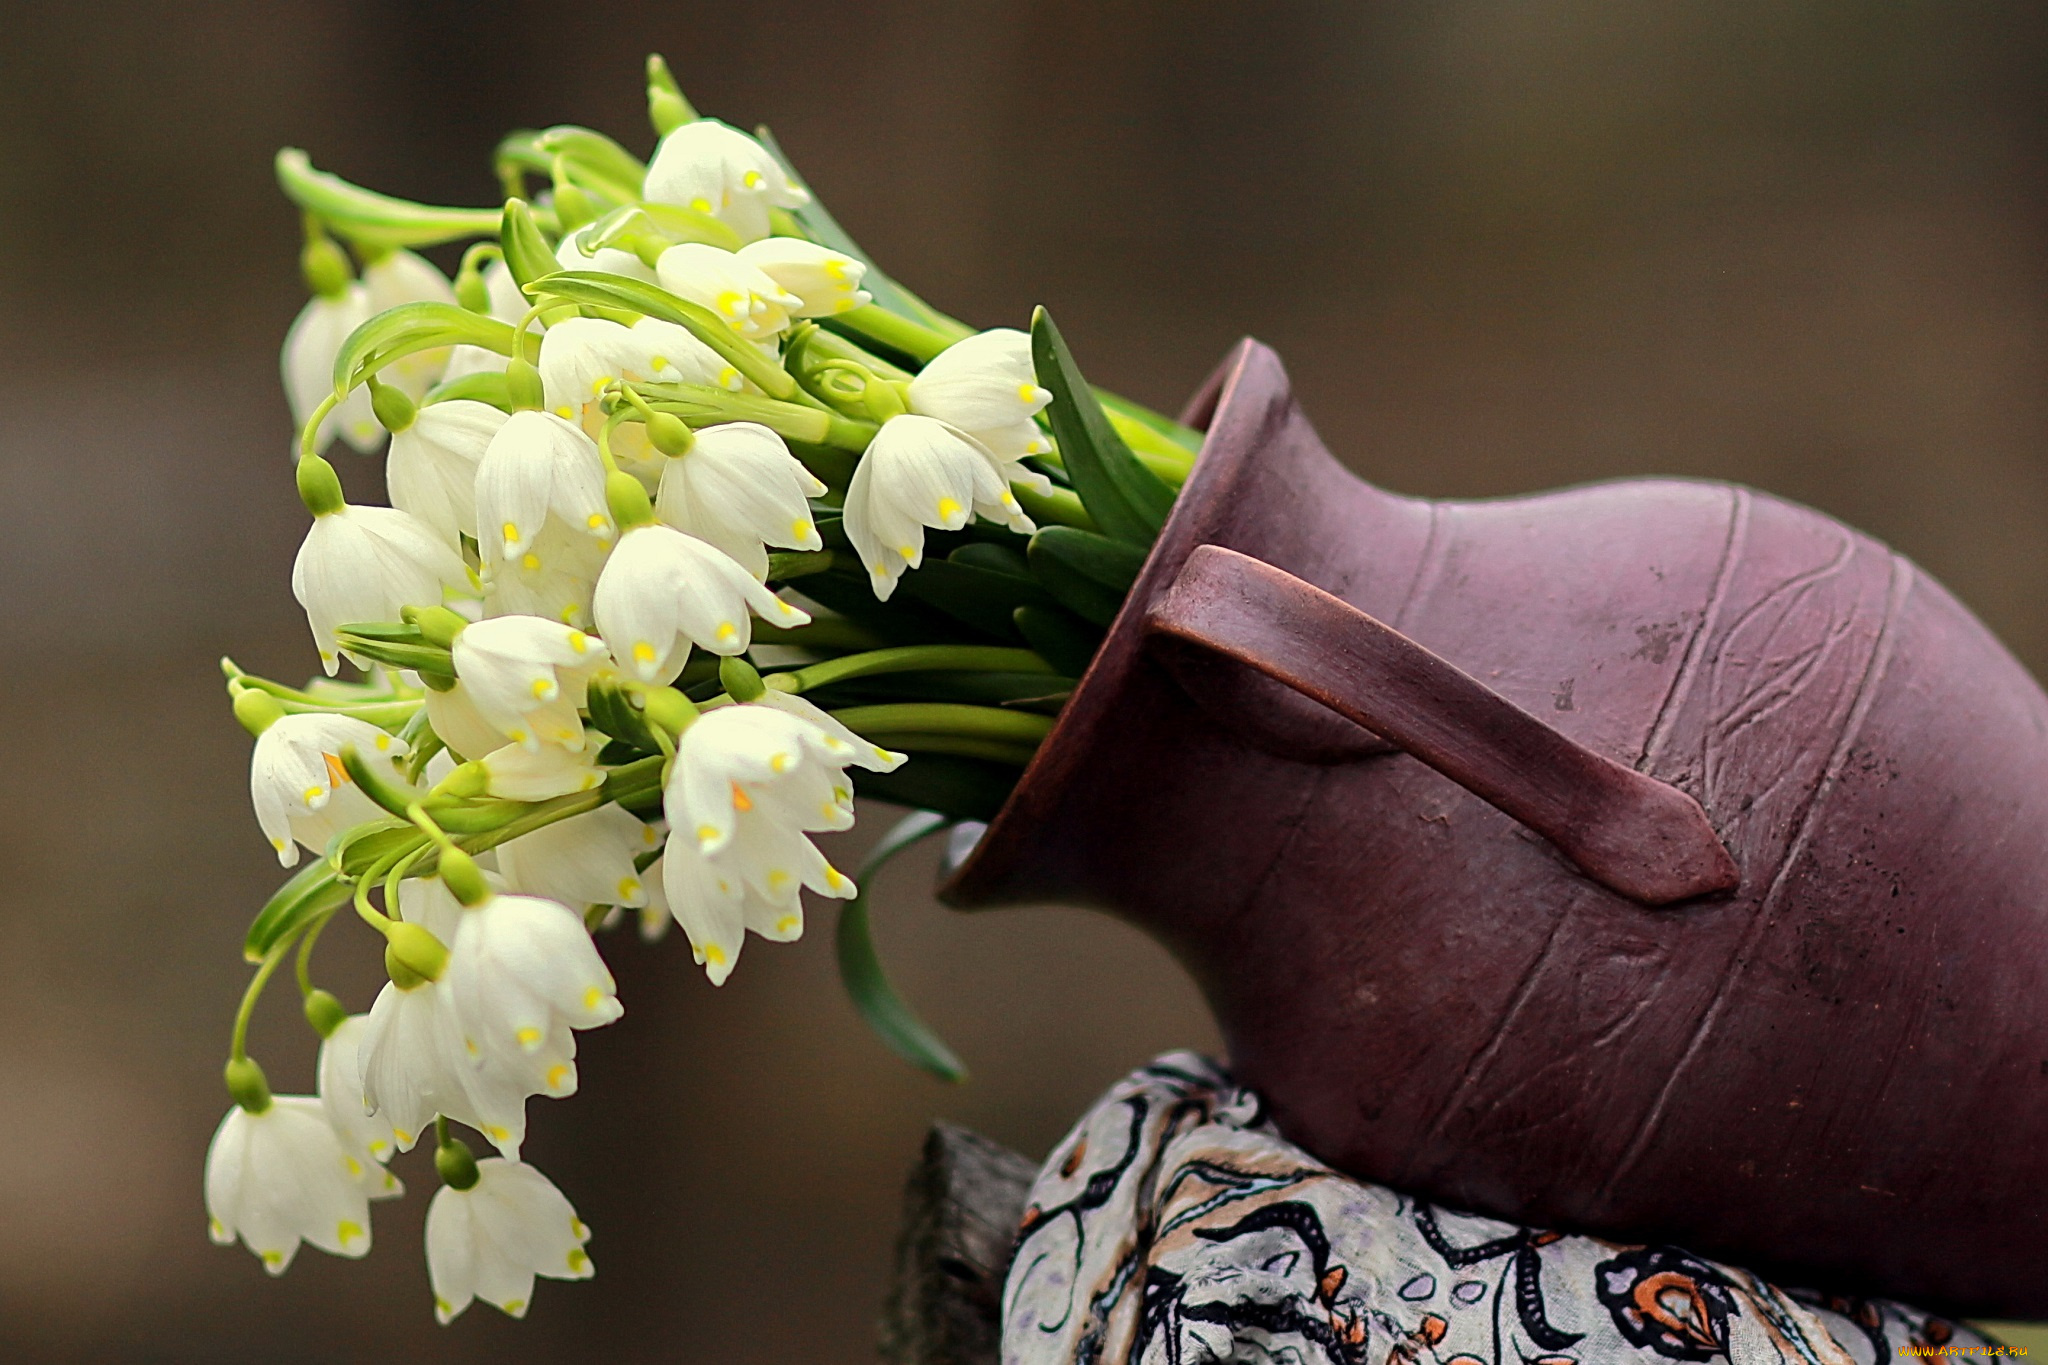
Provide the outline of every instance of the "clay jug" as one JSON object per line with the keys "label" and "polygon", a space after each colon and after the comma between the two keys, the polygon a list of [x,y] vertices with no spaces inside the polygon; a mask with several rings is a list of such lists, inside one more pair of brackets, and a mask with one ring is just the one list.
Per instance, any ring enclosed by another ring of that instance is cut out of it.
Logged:
{"label": "clay jug", "polygon": [[1338,465],[1298,410],[1276,355],[1247,341],[1189,412],[1208,435],[1193,475],[1095,662],[1012,797],[942,894],[960,908],[1060,901],[1124,915],[1170,947],[1207,995],[1239,1079],[1261,1090],[1285,1134],[1338,1168],[1436,1201],[1518,1222],[1684,1246],[1796,1282],[1989,1316],[2048,1317],[2048,697],[1966,608],[1896,552],[1820,514],[1747,489],[1708,482],[1641,479],[1496,501],[1428,501],[1388,495]]}

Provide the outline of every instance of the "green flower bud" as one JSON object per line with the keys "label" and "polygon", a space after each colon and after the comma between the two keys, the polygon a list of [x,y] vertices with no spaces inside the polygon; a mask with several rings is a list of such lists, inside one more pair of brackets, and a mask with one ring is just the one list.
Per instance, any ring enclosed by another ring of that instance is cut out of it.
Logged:
{"label": "green flower bud", "polygon": [[515,411],[540,410],[545,407],[544,388],[536,367],[521,356],[515,356],[509,361],[506,371],[507,390]]}
{"label": "green flower bud", "polygon": [[658,726],[672,735],[678,735],[695,721],[699,713],[695,705],[681,692],[673,687],[662,687],[649,690],[645,695],[643,713],[648,723]]}
{"label": "green flower bud", "polygon": [[235,1103],[252,1114],[261,1114],[271,1107],[272,1099],[271,1092],[262,1068],[251,1058],[229,1059],[224,1069],[224,1078],[228,1092]]}
{"label": "green flower bud", "polygon": [[561,231],[565,233],[572,231],[594,220],[597,215],[589,195],[570,179],[566,159],[558,154],[552,162],[553,190],[553,205]]}
{"label": "green flower bud", "polygon": [[436,785],[432,792],[436,795],[471,798],[487,794],[490,777],[488,769],[482,762],[473,760],[462,763]]}
{"label": "green flower bud", "polygon": [[419,628],[424,641],[444,649],[451,649],[456,638],[469,623],[464,617],[448,608],[438,606],[425,608],[408,606],[401,611],[402,620]]}
{"label": "green flower bud", "polygon": [[437,867],[438,875],[459,903],[466,908],[474,908],[489,900],[493,894],[480,869],[472,857],[459,849],[447,848],[440,854]]}
{"label": "green flower bud", "polygon": [[255,688],[237,686],[232,689],[232,708],[236,719],[252,736],[261,734],[286,714],[281,702],[270,694]]}
{"label": "green flower bud", "polygon": [[720,661],[719,674],[722,687],[734,701],[743,703],[756,701],[765,693],[766,687],[759,673],[743,656],[728,656]]}
{"label": "green flower bud", "polygon": [[500,241],[504,262],[515,280],[522,287],[543,276],[558,271],[560,267],[525,202],[517,198],[507,199],[502,215]]}
{"label": "green flower bud", "polygon": [[684,96],[663,58],[658,54],[650,54],[646,63],[647,89],[650,121],[658,135],[664,135],[681,125],[695,120],[698,116]]}
{"label": "green flower bud", "polygon": [[330,1037],[348,1017],[348,1011],[333,994],[323,989],[315,989],[306,995],[303,1004],[305,1017],[317,1034],[324,1039]]}
{"label": "green flower bud", "polygon": [[456,298],[461,307],[468,311],[482,315],[489,315],[491,310],[489,291],[473,258],[466,257],[453,283]]}
{"label": "green flower bud", "polygon": [[908,411],[907,395],[908,385],[899,381],[869,379],[862,398],[874,421],[883,423]]}
{"label": "green flower bud", "polygon": [[651,444],[664,455],[678,458],[688,453],[695,443],[694,435],[689,427],[678,417],[671,413],[653,412],[646,416],[645,429]]}
{"label": "green flower bud", "polygon": [[373,374],[368,381],[371,394],[372,408],[379,422],[390,432],[396,434],[409,428],[417,418],[417,405],[401,390],[385,383]]}
{"label": "green flower bud", "polygon": [[387,975],[400,990],[410,990],[426,983],[436,981],[446,969],[449,953],[445,945],[423,926],[397,920],[386,930],[387,942],[385,956]]}
{"label": "green flower bud", "polygon": [[464,1191],[474,1187],[479,1178],[478,1165],[470,1148],[459,1139],[451,1137],[436,1147],[435,1164],[437,1172],[444,1183],[456,1191]]}
{"label": "green flower bud", "polygon": [[333,240],[323,233],[309,238],[302,252],[300,262],[303,278],[313,294],[326,298],[335,298],[345,293],[354,277],[347,255]]}
{"label": "green flower bud", "polygon": [[606,493],[609,510],[621,534],[632,527],[651,523],[654,518],[650,499],[643,485],[634,476],[614,469],[606,477]]}
{"label": "green flower bud", "polygon": [[336,473],[332,465],[319,455],[305,455],[299,460],[296,470],[297,491],[307,511],[317,518],[343,510],[347,505]]}

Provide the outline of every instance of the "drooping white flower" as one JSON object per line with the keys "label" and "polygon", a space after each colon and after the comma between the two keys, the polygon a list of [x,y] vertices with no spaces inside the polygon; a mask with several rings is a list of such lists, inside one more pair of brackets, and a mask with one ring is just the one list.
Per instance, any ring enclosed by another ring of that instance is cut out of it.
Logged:
{"label": "drooping white flower", "polygon": [[610,541],[615,531],[605,500],[604,469],[594,441],[576,425],[550,412],[523,411],[512,414],[492,439],[478,467],[475,492],[480,543],[488,559],[515,559],[530,547],[550,516],[603,544]]}
{"label": "drooping white flower", "polygon": [[507,420],[507,415],[491,405],[471,400],[453,400],[420,407],[413,424],[393,434],[386,464],[387,488],[393,505],[428,526],[452,548],[460,549],[460,535],[476,536],[475,489],[477,468],[492,439]]}
{"label": "drooping white flower", "polygon": [[1024,456],[1050,453],[1052,444],[1031,419],[1051,402],[1052,393],[1037,384],[1028,335],[1014,328],[990,329],[955,343],[931,361],[908,385],[907,399],[911,413],[937,419],[973,437],[996,458],[1005,483],[1022,482],[1042,492],[1051,488],[1045,476],[1018,463]]}
{"label": "drooping white flower", "polygon": [[[366,262],[361,279],[372,315],[412,302],[456,303],[452,285],[431,262],[406,249],[394,249]],[[443,347],[402,357],[380,371],[379,378],[404,392],[416,403],[443,374],[450,360],[450,348]]]}
{"label": "drooping white flower", "polygon": [[871,295],[859,287],[867,268],[865,263],[845,254],[800,238],[768,237],[748,244],[734,254],[742,261],[765,274],[786,292],[801,299],[789,312],[796,317],[821,317],[847,311],[873,301]]}
{"label": "drooping white flower", "polygon": [[702,428],[687,454],[666,460],[654,508],[663,522],[722,550],[757,579],[765,580],[769,566],[768,544],[801,551],[823,548],[806,498],[824,495],[827,487],[797,460],[777,433],[758,423],[736,422]]}
{"label": "drooping white flower", "polygon": [[590,625],[593,591],[606,557],[606,546],[583,532],[570,527],[551,515],[531,543],[517,556],[487,561],[483,575],[485,616],[525,615],[541,617],[581,628]]}
{"label": "drooping white flower", "polygon": [[428,690],[425,695],[425,707],[429,724],[447,748],[463,758],[479,758],[505,747],[511,741],[487,722],[477,710],[466,687],[459,681],[448,691]]}
{"label": "drooping white flower", "polygon": [[444,1185],[430,1202],[425,1229],[426,1250],[437,1319],[444,1325],[463,1312],[474,1299],[480,1298],[514,1317],[523,1317],[530,1303],[536,1275],[567,1280],[590,1278],[595,1269],[583,1246],[591,1235],[565,1196],[539,1171],[520,1162],[487,1158],[477,1163],[477,1182],[465,1191]]}
{"label": "drooping white flower", "polygon": [[887,601],[902,573],[921,564],[925,527],[957,531],[978,510],[1021,529],[1029,528],[991,453],[971,436],[937,419],[904,413],[883,424],[856,467],[845,498],[842,524],[869,575],[877,598]]}
{"label": "drooping white flower", "polygon": [[556,745],[543,745],[537,751],[516,743],[485,753],[478,761],[486,772],[486,795],[521,801],[537,801],[595,789],[605,781],[605,772],[594,765],[595,745],[573,752]]}
{"label": "drooping white flower", "polygon": [[646,199],[691,208],[723,220],[747,242],[768,235],[770,207],[799,208],[811,202],[808,194],[767,149],[750,136],[717,120],[700,119],[681,125],[665,135],[651,159],[643,186]]}
{"label": "drooping white flower", "polygon": [[350,1169],[364,1185],[372,1199],[396,1197],[404,1192],[401,1185],[383,1166],[397,1152],[388,1126],[368,1113],[363,1091],[361,1047],[368,1033],[368,1014],[349,1015],[321,1044],[316,1069],[318,1095],[322,1111],[350,1159]]}
{"label": "drooping white flower", "polygon": [[292,578],[293,593],[305,610],[325,672],[332,676],[338,668],[336,628],[349,623],[397,621],[404,607],[439,606],[444,590],[463,591],[469,587],[469,572],[460,557],[421,521],[395,508],[345,504],[338,509],[316,516],[295,560]]}
{"label": "drooping white flower", "polygon": [[[657,942],[664,938],[674,922],[664,883],[665,873],[665,855],[656,858],[647,868],[643,876],[647,900],[638,910],[637,919],[642,941],[649,943]],[[664,834],[650,824],[649,829],[655,832],[658,839],[665,838]]]}
{"label": "drooping white flower", "polygon": [[851,826],[853,792],[843,773],[849,765],[890,772],[906,758],[869,743],[807,702],[785,696],[775,704],[736,704],[706,712],[683,732],[663,800],[671,831],[664,855],[664,886],[672,911],[714,982],[722,982],[736,961],[746,929],[773,939],[795,938],[802,930],[801,890],[807,887],[827,896],[850,898],[857,888],[819,853],[806,834]]}
{"label": "drooping white flower", "polygon": [[537,749],[545,742],[577,751],[583,747],[584,733],[578,714],[585,701],[588,681],[597,668],[608,663],[603,643],[562,622],[529,615],[507,615],[489,618],[464,627],[456,636],[451,651],[455,672],[480,716],[489,724],[528,749]]}
{"label": "drooping white flower", "polygon": [[462,1025],[466,1048],[484,1072],[501,1067],[539,1082],[533,1089],[563,1095],[575,1089],[573,1066],[553,1055],[569,1030],[600,1027],[623,1015],[613,978],[599,956],[580,915],[557,901],[523,894],[495,894],[465,911],[451,950],[444,981]]}
{"label": "drooping white flower", "polygon": [[[528,1069],[481,1066],[469,1047],[445,973],[441,980],[419,984],[406,991],[388,982],[374,1002],[361,1046],[363,1094],[373,1114],[399,1151],[409,1151],[438,1113],[478,1130],[506,1155],[516,1157],[525,1130],[524,1098],[543,1088],[526,1084]],[[564,1028],[560,1037],[544,1040],[545,1065],[568,1067],[574,1048]],[[428,924],[408,910],[408,921]],[[461,938],[459,920],[453,937]]]}
{"label": "drooping white flower", "polygon": [[363,822],[381,818],[385,813],[353,783],[341,761],[341,753],[350,746],[392,781],[403,785],[393,761],[408,752],[406,745],[383,730],[354,717],[314,713],[284,715],[267,726],[255,741],[250,770],[251,801],[259,824],[284,866],[293,866],[299,858],[298,844],[321,854],[335,835]]}
{"label": "drooping white flower", "polygon": [[808,615],[780,600],[733,559],[716,548],[663,524],[647,524],[630,529],[616,545],[599,579],[594,600],[595,619],[620,665],[645,683],[667,683],[680,673],[692,643],[722,656],[743,653],[751,641],[750,613],[787,628],[808,623]]}
{"label": "drooping white flower", "polygon": [[511,890],[576,907],[595,904],[637,908],[646,902],[648,893],[634,859],[659,847],[659,836],[645,823],[613,802],[547,825],[497,846],[499,869]]}
{"label": "drooping white flower", "polygon": [[[316,295],[308,301],[287,332],[281,354],[282,377],[297,429],[302,429],[320,403],[334,391],[333,365],[348,335],[372,315],[368,292],[360,282],[351,282],[335,295]],[[368,386],[360,386],[323,418],[313,447],[317,453],[338,436],[359,452],[370,453],[383,441],[383,431],[373,414]]]}
{"label": "drooping white flower", "polygon": [[772,337],[789,326],[795,311],[804,307],[805,299],[783,288],[774,278],[735,254],[704,243],[682,243],[663,252],[656,264],[660,285],[676,295],[709,308],[743,337],[753,341]]}
{"label": "drooping white flower", "polygon": [[367,1189],[350,1168],[353,1160],[314,1097],[278,1095],[258,1114],[233,1105],[216,1130],[207,1156],[205,1186],[210,1238],[219,1245],[231,1244],[239,1235],[272,1275],[283,1274],[303,1240],[333,1254],[360,1258],[371,1246]]}

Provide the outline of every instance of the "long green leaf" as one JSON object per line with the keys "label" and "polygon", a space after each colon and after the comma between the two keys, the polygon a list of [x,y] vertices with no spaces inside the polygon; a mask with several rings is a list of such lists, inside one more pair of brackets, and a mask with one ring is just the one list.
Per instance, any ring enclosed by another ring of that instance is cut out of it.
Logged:
{"label": "long green leaf", "polygon": [[260,962],[275,944],[287,934],[298,929],[320,914],[346,901],[353,890],[329,863],[320,858],[302,868],[276,892],[255,917],[245,936],[244,954],[247,961]]}
{"label": "long green leaf", "polygon": [[[338,391],[346,392],[394,361],[408,355],[458,344],[474,345],[510,357],[514,347],[514,328],[505,322],[445,302],[423,301],[400,305],[377,314],[351,332],[336,355],[333,376]],[[537,338],[528,341],[528,353],[537,356]]]}
{"label": "long green leaf", "polygon": [[897,805],[938,810],[957,819],[992,820],[1008,799],[1023,765],[945,754],[923,753],[890,773],[878,773],[858,768],[848,769],[858,797],[890,802]]}
{"label": "long green leaf", "polygon": [[919,568],[905,573],[899,584],[899,591],[1001,641],[1017,639],[1011,613],[1021,605],[1050,605],[1052,600],[1033,580],[949,559],[927,559]]}
{"label": "long green leaf", "polygon": [[1078,678],[1086,671],[1102,641],[1102,631],[1071,612],[1059,608],[1045,609],[1022,606],[1015,614],[1016,625],[1034,650],[1061,673]]}
{"label": "long green leaf", "polygon": [[1125,597],[1124,590],[1109,588],[1079,569],[1059,553],[1057,541],[1050,550],[1042,540],[1045,531],[1034,536],[1026,554],[1034,577],[1060,605],[1093,625],[1106,627],[1112,623]]}
{"label": "long green leaf", "polygon": [[1174,504],[1174,490],[1138,460],[1114,429],[1095,394],[1087,384],[1049,313],[1042,306],[1034,314],[1031,330],[1033,360],[1039,384],[1055,395],[1047,411],[1064,465],[1084,506],[1104,533],[1134,545],[1149,548]]}
{"label": "long green leaf", "polygon": [[1142,549],[1123,541],[1069,527],[1055,526],[1041,529],[1034,535],[1029,553],[1042,563],[1046,558],[1056,559],[1074,572],[1120,595],[1126,593],[1142,568],[1147,556]]}
{"label": "long green leaf", "polygon": [[495,236],[499,225],[499,210],[427,206],[366,190],[332,174],[315,169],[304,151],[294,147],[279,150],[274,163],[279,184],[293,202],[351,240],[370,247],[416,247],[469,238]]}
{"label": "long green leaf", "polygon": [[967,1078],[966,1068],[957,1056],[915,1013],[895,990],[880,962],[869,924],[868,897],[873,880],[883,867],[899,853],[950,823],[945,815],[932,811],[910,813],[887,833],[869,853],[857,874],[858,894],[844,905],[837,925],[836,946],[841,979],[858,1013],[885,1045],[908,1062],[944,1080],[957,1083]]}
{"label": "long green leaf", "polygon": [[583,305],[619,308],[686,327],[748,379],[775,398],[788,399],[798,391],[794,380],[779,364],[754,347],[708,308],[681,298],[655,284],[600,272],[566,271],[545,275],[529,283],[526,292],[537,297],[544,295]]}

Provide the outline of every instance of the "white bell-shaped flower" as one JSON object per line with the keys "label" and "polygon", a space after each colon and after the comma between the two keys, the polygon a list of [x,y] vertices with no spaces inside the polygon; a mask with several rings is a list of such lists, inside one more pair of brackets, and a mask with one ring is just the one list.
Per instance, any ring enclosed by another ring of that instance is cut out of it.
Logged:
{"label": "white bell-shaped flower", "polygon": [[[282,377],[297,429],[302,429],[320,403],[329,397],[334,390],[333,366],[346,338],[372,315],[368,292],[360,282],[350,282],[340,293],[312,297],[287,331],[281,354]],[[368,386],[359,386],[323,418],[313,446],[316,452],[324,450],[337,436],[362,454],[374,451],[383,439],[383,430],[373,413]]]}
{"label": "white bell-shaped flower", "polygon": [[788,327],[796,310],[804,307],[804,298],[783,288],[775,279],[737,255],[703,243],[682,243],[663,252],[656,265],[661,286],[678,296],[709,308],[743,337],[753,341],[773,337]]}
{"label": "white bell-shaped flower", "polygon": [[[933,418],[904,413],[891,419],[878,431],[855,469],[844,501],[843,526],[870,577],[877,599],[887,600],[902,573],[921,564],[926,526],[949,531],[963,527],[978,510],[1016,526],[1023,515],[988,449],[959,429]],[[1025,518],[1018,530],[1031,526]]]}
{"label": "white bell-shaped flower", "polygon": [[[543,1089],[528,1085],[527,1069],[479,1066],[479,1057],[471,1052],[446,974],[440,981],[422,983],[407,991],[387,982],[372,1008],[361,1050],[363,1091],[366,1102],[398,1151],[410,1150],[438,1113],[480,1131],[505,1155],[516,1157],[525,1129],[524,1098]],[[547,1066],[561,1066],[569,1083],[560,1094],[573,1092],[573,1044],[565,1037],[546,1040]]]}
{"label": "white bell-shaped flower", "polygon": [[659,523],[629,529],[612,552],[597,583],[593,611],[599,626],[620,666],[645,683],[667,683],[680,673],[692,643],[722,656],[743,653],[751,642],[750,612],[778,626],[791,627],[808,623],[808,615],[780,600],[729,556],[707,543]]}
{"label": "white bell-shaped flower", "polygon": [[577,907],[595,904],[637,908],[646,903],[648,893],[635,864],[636,858],[661,846],[654,829],[615,803],[607,803],[594,810],[560,820],[503,843],[496,849],[500,871],[511,890]]}
{"label": "white bell-shaped flower", "polygon": [[450,548],[459,549],[461,535],[476,536],[475,487],[477,469],[489,444],[507,420],[507,414],[490,405],[472,400],[452,400],[421,407],[411,425],[393,434],[386,460],[387,488],[393,505],[432,529]]}
{"label": "white bell-shaped flower", "polygon": [[486,753],[478,761],[486,772],[486,794],[495,797],[530,802],[597,789],[605,779],[605,772],[594,764],[596,745],[575,752],[553,744],[534,749],[515,743]]}
{"label": "white bell-shaped flower", "polygon": [[533,544],[549,517],[604,544],[615,532],[605,499],[604,470],[595,442],[574,423],[546,411],[513,412],[491,441],[479,465],[475,489],[479,539],[487,559],[516,559]]}
{"label": "white bell-shaped flower", "polygon": [[785,291],[798,297],[802,302],[789,310],[794,317],[822,317],[844,312],[871,302],[873,297],[860,287],[867,268],[866,264],[846,254],[800,238],[770,237],[743,246],[736,254],[739,259],[771,278]]}
{"label": "white bell-shaped flower", "polygon": [[401,1184],[383,1166],[397,1151],[388,1127],[369,1113],[364,1097],[361,1048],[369,1030],[368,1014],[349,1015],[321,1043],[316,1069],[318,1095],[323,1112],[351,1160],[350,1170],[362,1182],[372,1199],[397,1197],[404,1192]]}
{"label": "white bell-shaped flower", "polygon": [[700,119],[678,126],[663,137],[650,162],[642,190],[648,200],[691,208],[723,220],[748,242],[768,235],[770,207],[799,208],[811,202],[808,194],[766,148],[748,134],[714,119]]}
{"label": "white bell-shaped flower", "polygon": [[574,1088],[574,1070],[552,1055],[566,1031],[607,1025],[623,1015],[613,978],[599,956],[580,915],[557,901],[522,894],[495,894],[465,911],[454,941],[444,979],[463,1027],[466,1048],[484,1072],[504,1065],[518,1071],[541,1065],[537,1078],[546,1094],[567,1094]]}
{"label": "white bell-shaped flower", "polygon": [[384,731],[357,718],[319,713],[284,715],[267,726],[257,738],[251,759],[250,790],[257,821],[285,867],[296,864],[300,844],[319,855],[334,836],[363,822],[383,818],[384,812],[352,783],[340,756],[350,746],[392,781],[403,785],[393,761],[407,754],[407,745]]}
{"label": "white bell-shaped flower", "polygon": [[458,680],[452,689],[445,691],[429,689],[425,695],[425,707],[429,724],[447,748],[462,758],[480,758],[503,748],[511,742],[508,737],[497,731],[477,710],[466,687]]}
{"label": "white bell-shaped flower", "polygon": [[477,1182],[465,1191],[444,1185],[430,1202],[425,1229],[426,1254],[437,1319],[445,1325],[479,1297],[513,1317],[523,1317],[530,1303],[536,1275],[565,1280],[590,1278],[595,1269],[583,1246],[592,1236],[564,1195],[538,1170],[519,1162],[487,1158],[477,1163]]}
{"label": "white bell-shaped flower", "polygon": [[[690,839],[671,836],[659,865],[666,915],[682,927],[691,945],[693,956],[713,985],[722,985],[735,968],[749,930],[772,942],[789,942],[801,937],[804,921],[800,897],[771,900],[757,891],[734,869],[704,856]],[[651,925],[643,910],[642,933],[650,942],[666,930],[667,924]]]}
{"label": "white bell-shaped flower", "polygon": [[[1050,392],[1037,384],[1028,335],[1013,328],[991,329],[959,341],[931,361],[908,385],[907,399],[911,413],[934,418],[966,433],[990,452],[1005,483],[1022,483],[1042,493],[1053,487],[1047,477],[1018,463],[1027,456],[1048,454],[1054,447],[1032,418],[1052,401]],[[998,510],[984,513],[1021,531],[1032,529],[1013,500],[1003,500]]]}
{"label": "white bell-shaped flower", "polygon": [[631,332],[627,326],[607,319],[573,317],[559,322],[544,335],[537,367],[543,387],[546,410],[566,420],[582,424],[587,406],[594,404],[605,389],[622,378],[627,370]]}
{"label": "white bell-shaped flower", "polygon": [[702,428],[686,455],[666,460],[654,506],[662,521],[723,551],[757,579],[767,578],[769,545],[796,550],[816,550],[823,547],[807,499],[825,494],[828,488],[791,454],[780,435],[760,423],[736,422]]}
{"label": "white bell-shaped flower", "polygon": [[455,672],[482,719],[517,743],[534,750],[546,743],[580,751],[585,737],[578,713],[584,704],[589,680],[598,667],[609,663],[603,643],[564,623],[528,615],[495,616],[466,626],[456,635],[451,651]]}
{"label": "white bell-shaped flower", "polygon": [[524,615],[541,617],[581,628],[590,626],[594,588],[608,553],[604,544],[550,516],[537,536],[518,556],[487,562],[483,575],[485,617]]}
{"label": "white bell-shaped flower", "polygon": [[371,1246],[367,1189],[351,1168],[352,1158],[315,1097],[278,1095],[258,1114],[234,1105],[217,1128],[207,1155],[205,1185],[210,1237],[218,1244],[229,1245],[239,1236],[273,1276],[285,1272],[302,1240],[333,1254],[360,1258]]}
{"label": "white bell-shaped flower", "polygon": [[349,623],[397,621],[404,607],[440,606],[444,591],[468,590],[470,573],[460,557],[427,526],[401,510],[373,506],[345,505],[315,518],[295,560],[292,578],[293,593],[304,609],[325,671],[331,676],[338,670],[337,628]]}
{"label": "white bell-shaped flower", "polygon": [[[665,855],[657,857],[643,873],[643,882],[646,892],[646,902],[638,908],[637,919],[642,942],[653,943],[662,940],[675,922],[665,888]],[[657,838],[665,840],[665,836],[656,826],[650,825]]]}
{"label": "white bell-shaped flower", "polygon": [[[456,301],[451,283],[430,261],[408,250],[394,249],[365,262],[360,282],[368,297],[370,316],[412,302],[438,302],[453,305]],[[415,403],[445,374],[452,350],[445,347],[404,356],[380,371],[379,378],[406,393]]]}

